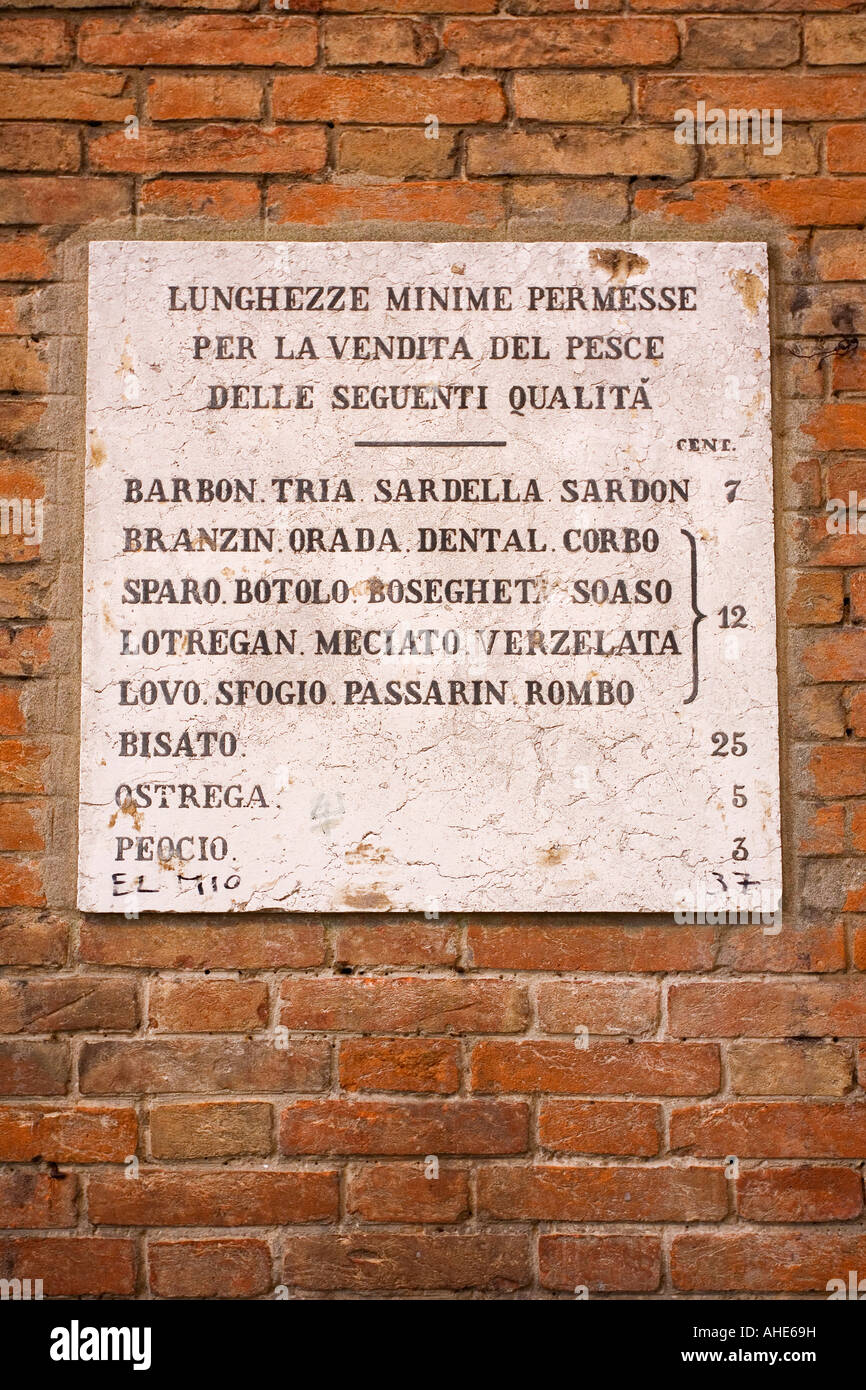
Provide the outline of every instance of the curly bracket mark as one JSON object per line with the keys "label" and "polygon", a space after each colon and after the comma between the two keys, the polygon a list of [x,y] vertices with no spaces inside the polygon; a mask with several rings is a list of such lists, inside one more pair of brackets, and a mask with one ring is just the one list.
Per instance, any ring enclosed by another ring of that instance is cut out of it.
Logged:
{"label": "curly bracket mark", "polygon": [[684,704],[689,704],[697,698],[699,679],[698,633],[699,622],[707,617],[699,608],[697,602],[697,550],[695,537],[687,530],[681,528],[682,534],[687,537],[691,552],[691,597],[692,611],[694,616],[692,626],[692,668],[693,674],[692,689],[690,695],[684,700]]}

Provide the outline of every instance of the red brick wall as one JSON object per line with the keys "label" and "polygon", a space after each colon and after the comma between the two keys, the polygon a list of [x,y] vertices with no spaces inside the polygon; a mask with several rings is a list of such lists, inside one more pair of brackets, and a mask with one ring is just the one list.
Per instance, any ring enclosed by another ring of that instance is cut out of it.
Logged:
{"label": "red brick wall", "polygon": [[[826,1295],[826,1281],[866,1267],[863,1191],[866,992],[866,537],[827,534],[824,499],[866,492],[866,349],[838,351],[866,322],[866,13],[846,0],[592,0],[584,12],[565,0],[409,0],[299,0],[288,13],[251,0],[98,6],[1,4],[0,12],[0,494],[47,497],[42,551],[0,538],[0,959],[0,1205],[0,1277],[43,1278],[46,1295],[267,1296],[283,1284],[296,1296],[574,1297],[575,1287],[671,1299],[699,1292]],[[770,242],[773,263],[783,752],[788,890],[783,928],[680,926],[665,918],[309,918],[81,919],[74,909],[84,243],[88,235],[135,236],[757,238]],[[782,109],[786,138],[775,160],[750,147],[687,147],[673,141],[673,111],[698,102]],[[439,118],[440,139],[424,139],[427,116]]]}

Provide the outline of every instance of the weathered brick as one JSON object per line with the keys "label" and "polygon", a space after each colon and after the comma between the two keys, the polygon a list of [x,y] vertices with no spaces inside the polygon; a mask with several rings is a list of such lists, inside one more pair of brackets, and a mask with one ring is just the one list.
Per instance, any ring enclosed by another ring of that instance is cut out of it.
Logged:
{"label": "weathered brick", "polygon": [[831,385],[834,392],[859,392],[866,391],[866,353],[862,346],[853,346],[858,340],[849,338],[840,338],[840,347],[833,355],[831,365]]}
{"label": "weathered brick", "polygon": [[327,1291],[343,1289],[353,1291],[441,1289],[446,1290],[486,1289],[506,1293],[531,1283],[531,1267],[527,1237],[510,1233],[498,1235],[483,1233],[467,1235],[430,1233],[410,1234],[366,1230],[347,1234],[303,1233],[286,1237],[283,1275],[286,1283],[297,1288]]}
{"label": "weathered brick", "polygon": [[759,11],[791,11],[800,14],[814,10],[828,11],[855,8],[859,0],[631,0],[631,8],[636,11],[663,11],[678,12],[683,11],[696,12],[711,11],[715,13],[737,13]]}
{"label": "weathered brick", "polygon": [[317,54],[316,22],[303,17],[258,15],[244,16],[210,14],[171,19],[150,16],[130,18],[101,17],[85,19],[78,32],[78,53],[83,63],[98,66],[233,67],[237,65],[264,66],[310,67],[315,63]]}
{"label": "weathered brick", "polygon": [[525,1027],[528,1019],[528,1003],[524,989],[513,982],[495,979],[440,979],[425,977],[339,977],[331,978],[285,978],[281,987],[281,1022],[293,1030],[318,1030],[356,1032],[374,1031],[438,1033],[515,1032]]}
{"label": "weathered brick", "polygon": [[317,1091],[326,1087],[329,1067],[326,1046],[316,1041],[292,1043],[280,1050],[267,1040],[249,1041],[227,1037],[218,1039],[174,1039],[170,1041],[86,1042],[82,1048],[79,1066],[81,1090],[87,1094],[109,1094],[181,1092],[235,1092],[248,1094],[275,1091]]}
{"label": "weathered brick", "polygon": [[345,1039],[340,1045],[339,1078],[341,1087],[350,1091],[387,1091],[449,1093],[458,1089],[460,1079],[459,1060],[459,1043],[444,1039],[386,1038]]}
{"label": "weathered brick", "polygon": [[[787,399],[814,398],[822,396],[824,391],[824,373],[821,351],[802,356],[798,348],[795,352],[783,352],[776,356],[774,370],[783,395]],[[746,151],[755,149],[749,146],[719,146],[713,152],[711,173],[718,174],[767,173],[767,169],[760,167]],[[743,152],[743,168],[735,168],[720,158],[722,151],[734,152],[738,150]],[[811,172],[809,167],[791,168],[792,163],[799,163],[799,154],[795,151],[791,160],[786,160],[786,173]],[[817,155],[811,142],[807,139],[809,165],[817,161]],[[793,502],[793,491],[789,487],[789,493]],[[787,146],[789,150],[792,142],[788,141]],[[760,153],[760,160],[766,158]],[[791,482],[796,481],[792,475]]]}
{"label": "weathered brick", "polygon": [[340,135],[337,148],[337,169],[343,173],[360,173],[382,177],[402,176],[408,178],[444,178],[455,172],[458,153],[458,132],[440,128],[437,140],[429,140],[422,129],[387,127],[379,130],[347,130]]}
{"label": "weathered brick", "polygon": [[470,177],[531,174],[570,176],[575,175],[606,175],[687,178],[695,171],[697,157],[695,147],[674,143],[668,130],[625,129],[608,131],[595,129],[588,131],[498,131],[469,135],[467,170]]}
{"label": "weathered brick", "polygon": [[801,885],[802,901],[806,909],[811,912],[827,909],[843,912],[858,912],[866,908],[866,889],[858,861],[849,857],[840,857],[835,860],[821,859],[804,860],[801,871]]}
{"label": "weathered brick", "polygon": [[263,89],[262,80],[257,74],[220,72],[215,74],[199,74],[163,73],[151,78],[147,85],[146,98],[147,111],[153,120],[258,120],[261,115]]}
{"label": "weathered brick", "polygon": [[47,916],[24,921],[15,920],[0,922],[0,965],[63,965],[66,960],[68,945],[68,926],[60,917]]}
{"label": "weathered brick", "polygon": [[741,1172],[737,1182],[737,1205],[740,1216],[747,1220],[766,1222],[809,1222],[850,1220],[859,1216],[863,1209],[863,1185],[860,1173],[850,1167],[812,1166],[749,1169]]}
{"label": "weathered brick", "polygon": [[710,1233],[689,1233],[675,1236],[671,1252],[671,1271],[675,1287],[687,1291],[809,1292],[818,1290],[826,1295],[829,1280],[836,1278],[847,1280],[847,1270],[861,1268],[866,1258],[866,1232],[832,1228],[825,1230],[722,1231]]}
{"label": "weathered brick", "polygon": [[792,576],[793,588],[787,607],[788,620],[795,625],[826,625],[842,622],[844,598],[844,578],[841,572],[829,570],[802,571]]}
{"label": "weathered brick", "polygon": [[805,805],[798,807],[797,820],[798,824],[797,843],[798,852],[805,855],[814,854],[836,854],[844,852],[845,844],[846,811],[844,805],[823,806]]}
{"label": "weathered brick", "polygon": [[[256,0],[202,0],[202,4],[196,0],[153,0],[152,8],[181,10],[194,9],[229,11],[248,11],[256,9]],[[293,6],[296,11],[315,8],[319,0],[312,0],[312,4],[297,3]],[[124,0],[124,3],[129,4],[131,0]],[[75,0],[75,3],[81,3],[81,0]]]}
{"label": "weathered brick", "polygon": [[512,102],[515,116],[524,119],[563,123],[585,122],[590,123],[616,123],[630,114],[631,102],[629,85],[624,77],[612,74],[582,73],[517,73],[513,79]]}
{"label": "weathered brick", "polygon": [[0,1237],[0,1276],[9,1279],[42,1279],[44,1297],[73,1298],[106,1294],[130,1297],[135,1290],[135,1247],[132,1240],[123,1238],[66,1236],[46,1237],[28,1235],[16,1237]]}
{"label": "weathered brick", "polygon": [[862,622],[866,616],[866,571],[850,573],[849,581],[851,617],[854,622]]}
{"label": "weathered brick", "polygon": [[129,75],[117,73],[89,73],[76,71],[51,73],[5,73],[0,98],[0,118],[46,119],[65,121],[123,121],[125,117],[135,114],[136,104]]}
{"label": "weathered brick", "polygon": [[474,1047],[472,1059],[472,1088],[478,1092],[509,1093],[597,1094],[682,1095],[713,1094],[719,1087],[720,1067],[717,1046],[707,1043],[594,1043],[582,1050],[567,1042],[482,1040]]}
{"label": "weathered brick", "polygon": [[21,687],[0,687],[0,732],[5,735],[21,734],[26,731],[27,722],[21,707]]}
{"label": "weathered brick", "polygon": [[75,130],[45,122],[1,121],[0,126],[0,168],[8,170],[75,172],[82,162],[79,136]]}
{"label": "weathered brick", "polygon": [[256,128],[248,123],[233,125],[213,123],[197,127],[186,126],[178,129],[142,128],[138,140],[128,140],[124,131],[113,131],[97,135],[90,140],[88,151],[91,168],[98,171],[123,171],[135,173],[211,172],[250,173],[313,173],[325,166],[326,144],[324,133],[317,127],[280,127],[269,130]]}
{"label": "weathered brick", "polygon": [[[7,447],[25,444],[31,438],[45,411],[47,404],[43,401],[34,401],[0,401],[0,446]],[[0,179],[0,205],[2,205],[2,179]],[[0,211],[0,221],[4,220]]]}
{"label": "weathered brick", "polygon": [[0,1174],[0,1224],[9,1229],[73,1227],[77,1221],[77,1205],[78,1181],[75,1175],[68,1174],[48,1175],[20,1170]]}
{"label": "weathered brick", "polygon": [[785,67],[798,61],[800,48],[799,24],[796,18],[738,18],[732,19],[686,19],[682,51],[683,64],[691,68],[750,68]]}
{"label": "weathered brick", "polygon": [[[555,14],[560,13],[571,14],[576,7],[573,0],[524,0],[508,0],[507,13],[517,15]],[[622,9],[622,0],[595,0],[593,7],[593,15],[616,12]],[[470,13],[467,9],[462,13]]]}
{"label": "weathered brick", "polygon": [[0,296],[0,331],[4,336],[18,334],[26,332],[28,328],[33,326],[32,319],[32,310],[35,298],[32,291],[21,292],[17,291]]}
{"label": "weathered brick", "polygon": [[[0,804],[0,850],[10,852],[39,851],[45,849],[45,809],[37,802],[14,801]],[[2,594],[2,580],[0,580],[0,594]]]}
{"label": "weathered brick", "polygon": [[[28,670],[16,669],[15,653],[28,653],[32,663],[47,661],[51,629],[43,626],[7,630],[3,639],[7,660],[12,659],[11,675],[38,674],[35,663]],[[0,462],[0,486],[3,496],[45,500],[45,485],[43,477],[35,469],[10,462]],[[31,295],[19,293],[0,297],[0,333],[32,333],[34,327],[29,310]],[[37,539],[24,536],[23,534],[0,536],[0,563],[7,564],[31,562],[41,557],[42,549]],[[4,725],[3,733],[25,733],[25,722],[22,717],[15,726]],[[14,688],[7,687],[3,697],[7,705],[11,702]],[[26,573],[35,574],[36,568],[31,566]],[[15,694],[28,693],[19,689]]]}
{"label": "weathered brick", "polygon": [[787,488],[792,506],[813,507],[820,505],[822,493],[820,462],[816,459],[797,460],[791,469],[790,477],[783,479],[783,483]]}
{"label": "weathered brick", "polygon": [[152,1173],[142,1168],[132,1181],[126,1174],[89,1178],[87,1198],[89,1219],[96,1225],[129,1226],[267,1226],[336,1219],[338,1208],[338,1174],[333,1170],[297,1171],[194,1171]]}
{"label": "weathered brick", "polygon": [[803,426],[803,431],[813,438],[817,447],[832,450],[857,449],[862,447],[866,422],[866,403],[846,401],[823,403],[817,407]]}
{"label": "weathered brick", "polygon": [[787,1039],[781,1042],[743,1040],[732,1043],[728,1050],[732,1090],[743,1095],[842,1096],[852,1087],[852,1064],[850,1050],[841,1045]]}
{"label": "weathered brick", "polygon": [[423,124],[432,113],[442,125],[496,122],[505,116],[505,100],[500,82],[488,77],[465,78],[402,73],[366,73],[349,77],[321,73],[279,74],[274,79],[272,100],[274,119],[296,121],[332,121],[338,124]]}
{"label": "weathered brick", "polygon": [[857,977],[831,979],[746,982],[708,981],[674,983],[669,996],[670,1033],[682,1037],[730,1037],[742,1035],[778,1037],[792,1036],[862,1036],[866,1031],[866,993]]}
{"label": "weathered brick", "polygon": [[12,1042],[0,1041],[0,1094],[7,1096],[57,1096],[65,1093],[70,1073],[70,1060],[67,1043],[54,1041]]}
{"label": "weathered brick", "polygon": [[552,227],[562,227],[567,231],[576,222],[597,224],[603,227],[615,226],[627,220],[628,212],[628,194],[626,182],[622,180],[572,179],[563,182],[554,180],[510,181],[508,187],[510,208],[509,229],[514,236]]}
{"label": "weathered brick", "polygon": [[152,1240],[149,1244],[148,1258],[151,1289],[158,1298],[181,1299],[231,1299],[254,1298],[268,1292],[272,1288],[271,1257],[268,1242],[261,1240]]}
{"label": "weathered brick", "polygon": [[0,223],[30,225],[47,224],[54,225],[78,224],[121,217],[131,211],[132,199],[131,183],[121,180],[90,176],[42,177],[20,175],[0,177]]}
{"label": "weathered brick", "polygon": [[664,66],[678,57],[678,37],[675,25],[667,20],[624,18],[573,17],[523,18],[508,17],[450,22],[445,26],[443,40],[445,47],[455,55],[461,67],[494,68],[525,68],[538,66],[573,67]]}
{"label": "weathered brick", "polygon": [[837,498],[847,505],[849,491],[860,492],[866,490],[866,461],[856,458],[835,457],[829,461],[827,468],[827,483],[826,490],[828,498]]}
{"label": "weathered brick", "polygon": [[866,171],[866,125],[856,125],[848,123],[844,125],[831,126],[826,133],[826,144],[827,166],[830,171],[838,173],[861,173]]}
{"label": "weathered brick", "polygon": [[[40,571],[35,565],[22,572],[0,573],[0,619],[7,620],[45,618],[50,600],[48,575],[46,571]],[[26,818],[27,808],[22,805],[22,815]]]}
{"label": "weathered brick", "polygon": [[312,6],[325,12],[366,13],[386,12],[392,14],[403,13],[440,15],[454,13],[464,14],[493,12],[497,7],[498,0],[306,0]]}
{"label": "weathered brick", "polygon": [[5,1105],[0,1108],[0,1162],[29,1162],[38,1158],[55,1163],[120,1163],[137,1151],[137,1117],[133,1108],[81,1106],[65,1109],[29,1105],[25,1107]]}
{"label": "weathered brick", "polygon": [[530,920],[497,926],[470,922],[467,939],[471,963],[478,968],[510,970],[659,972],[710,969],[712,964],[714,931],[712,927],[656,926],[621,927],[615,924],[601,926],[581,924],[580,920],[561,925]]}
{"label": "weathered brick", "polygon": [[831,75],[794,71],[783,75],[757,73],[729,75],[662,76],[653,74],[639,77],[637,87],[637,102],[639,113],[647,119],[673,121],[679,108],[695,110],[697,101],[704,100],[707,108],[718,107],[725,109],[782,109],[784,122],[835,120],[866,115],[866,76],[857,74]]}
{"label": "weathered brick", "polygon": [[845,531],[837,532],[828,530],[828,514],[823,512],[815,516],[792,518],[791,533],[799,564],[848,567],[866,564],[866,534]]}
{"label": "weathered brick", "polygon": [[571,1033],[582,1027],[592,1034],[625,1034],[636,1035],[654,1030],[657,1024],[659,1004],[658,988],[655,983],[639,980],[592,980],[584,982],[557,981],[540,984],[537,994],[538,1025],[545,1033]]}
{"label": "weathered brick", "polygon": [[811,64],[841,65],[848,64],[852,65],[866,62],[866,17],[851,15],[806,18],[804,26],[804,53],[807,62]]}
{"label": "weathered brick", "polygon": [[539,1110],[538,1133],[540,1146],[557,1152],[650,1157],[659,1152],[661,1125],[661,1108],[651,1103],[624,1101],[589,1101],[542,1099]]}
{"label": "weathered brick", "polygon": [[675,1108],[671,1116],[670,1142],[671,1152],[682,1151],[699,1157],[717,1157],[734,1154],[741,1158],[777,1158],[804,1157],[857,1158],[861,1156],[866,1134],[866,1105],[816,1102],[718,1102],[714,1104]]}
{"label": "weathered brick", "polygon": [[727,1181],[723,1167],[615,1166],[596,1167],[555,1164],[527,1166],[493,1164],[480,1168],[478,1176],[478,1213],[500,1220],[579,1221],[663,1221],[720,1220],[728,1213]]}
{"label": "weathered brick", "polygon": [[389,965],[394,966],[451,965],[457,962],[459,948],[457,930],[453,925],[415,920],[410,920],[357,923],[340,927],[336,935],[334,949],[335,965],[372,966]]}
{"label": "weathered brick", "polygon": [[528,1145],[528,1107],[520,1102],[466,1100],[442,1101],[368,1101],[324,1099],[295,1102],[283,1111],[280,1128],[280,1148],[288,1154],[391,1154],[395,1155],[523,1153]]}
{"label": "weathered brick", "polygon": [[464,1221],[470,1214],[469,1184],[467,1170],[443,1164],[438,1166],[435,1176],[427,1177],[425,1164],[377,1162],[349,1167],[347,1190],[347,1212],[366,1221],[381,1222],[437,1223]]}
{"label": "weathered brick", "polygon": [[817,795],[826,797],[843,796],[856,796],[866,794],[866,748],[859,746],[817,746],[811,753],[809,764],[813,788]]}
{"label": "weathered brick", "polygon": [[180,982],[165,979],[153,982],[150,998],[150,1024],[158,1032],[243,1032],[259,1030],[268,1023],[268,987],[261,981],[219,980]]}
{"label": "weathered brick", "polygon": [[[866,179],[850,178],[842,180],[828,175],[812,178],[707,180],[699,179],[681,188],[638,188],[635,193],[635,212],[690,225],[704,225],[727,215],[774,220],[784,225],[799,226],[830,222],[839,225],[860,225],[866,218]],[[841,426],[835,432],[828,427],[818,432],[831,438],[844,433]],[[832,442],[825,447],[855,447]],[[822,410],[832,412],[831,405]]]}
{"label": "weathered brick", "polygon": [[321,923],[261,922],[255,920],[218,926],[194,923],[120,923],[108,925],[85,920],[81,926],[80,958],[88,963],[103,965],[124,965],[176,970],[305,968],[321,964],[324,959],[324,933]]}
{"label": "weathered brick", "polygon": [[[53,634],[49,625],[5,629],[0,642],[0,674],[16,678],[37,676],[45,673],[50,664],[51,646]],[[22,791],[37,790],[41,784],[31,774],[33,769],[28,766],[28,760],[39,766],[47,751],[42,744],[23,743],[19,744],[20,765],[17,771]],[[4,740],[5,749],[12,753],[14,740]],[[12,776],[12,770],[6,766],[5,776]],[[0,761],[5,762],[5,758],[0,755]]]}
{"label": "weathered brick", "polygon": [[88,975],[69,978],[5,978],[0,981],[0,1032],[52,1033],[61,1031],[130,1030],[135,1028],[139,1018],[135,989],[130,982],[118,979],[99,979]]}
{"label": "weathered brick", "polygon": [[312,7],[327,12],[360,13],[371,13],[386,12],[392,14],[404,13],[440,15],[454,13],[464,14],[493,12],[497,7],[498,0],[304,0]]}
{"label": "weathered brick", "polygon": [[858,280],[866,277],[866,236],[861,230],[829,230],[816,232],[813,239],[813,256],[816,269],[820,279],[829,281],[848,280]]}
{"label": "weathered brick", "polygon": [[46,901],[39,864],[32,862],[0,861],[0,907],[44,907]]}
{"label": "weathered brick", "polygon": [[[358,188],[331,184],[274,184],[269,191],[268,214],[272,222],[337,227],[371,222],[444,224],[470,228],[493,228],[504,219],[504,204],[500,190],[494,185],[464,181],[419,181],[400,184],[385,184]],[[0,179],[0,209],[2,205],[2,183]]]}
{"label": "weathered brick", "polygon": [[435,60],[439,53],[439,40],[433,23],[407,18],[378,18],[373,26],[365,18],[348,18],[331,18],[324,21],[322,27],[324,55],[327,64],[333,66],[407,65],[412,66],[427,66]]}
{"label": "weathered brick", "polygon": [[866,326],[866,292],[860,287],[840,286],[832,284],[819,286],[798,286],[790,292],[786,305],[786,315],[793,330],[809,335],[853,334],[862,326]]}
{"label": "weathered brick", "polygon": [[272,1106],[264,1102],[221,1102],[208,1101],[197,1103],[170,1103],[153,1105],[149,1115],[150,1149],[155,1158],[179,1159],[230,1158],[256,1154],[264,1155],[272,1151]]}
{"label": "weathered brick", "polygon": [[142,214],[161,217],[235,222],[258,219],[261,197],[257,182],[248,179],[190,180],[179,178],[157,178],[143,182],[139,198],[139,209]]}
{"label": "weathered brick", "polygon": [[0,51],[4,65],[53,66],[65,64],[71,54],[72,46],[70,31],[67,21],[59,17],[15,17],[0,18]]}
{"label": "weathered brick", "polygon": [[652,1292],[658,1288],[661,1280],[661,1242],[657,1236],[645,1235],[545,1234],[540,1236],[538,1244],[539,1277],[543,1288],[572,1293],[581,1286],[593,1292]]}
{"label": "weathered brick", "polygon": [[[0,281],[29,281],[50,279],[54,269],[54,253],[51,241],[39,233],[13,233],[0,238]],[[9,79],[9,75],[5,74],[4,87]]]}

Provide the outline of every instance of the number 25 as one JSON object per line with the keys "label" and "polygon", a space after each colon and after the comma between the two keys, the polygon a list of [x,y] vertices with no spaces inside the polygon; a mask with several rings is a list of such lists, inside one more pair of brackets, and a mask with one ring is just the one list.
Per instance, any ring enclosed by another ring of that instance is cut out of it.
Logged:
{"label": "number 25", "polygon": [[[711,739],[714,746],[711,756],[726,757],[729,752],[734,756],[743,756],[747,751],[747,745],[744,741],[744,731],[735,731],[730,735],[721,731],[712,732]],[[730,741],[730,749],[727,747]]]}

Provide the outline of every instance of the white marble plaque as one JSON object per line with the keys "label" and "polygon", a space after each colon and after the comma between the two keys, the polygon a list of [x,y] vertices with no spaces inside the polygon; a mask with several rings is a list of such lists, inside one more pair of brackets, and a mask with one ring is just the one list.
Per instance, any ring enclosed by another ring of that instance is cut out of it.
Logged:
{"label": "white marble plaque", "polygon": [[767,260],[758,244],[103,243],[92,246],[90,270],[79,906],[95,912],[368,911],[773,911],[781,892]]}

